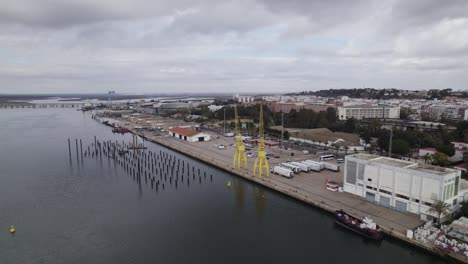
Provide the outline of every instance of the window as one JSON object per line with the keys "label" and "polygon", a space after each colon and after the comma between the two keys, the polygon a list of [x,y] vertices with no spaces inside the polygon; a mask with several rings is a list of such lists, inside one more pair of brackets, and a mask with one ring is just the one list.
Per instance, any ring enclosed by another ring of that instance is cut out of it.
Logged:
{"label": "window", "polygon": [[401,198],[407,200],[409,200],[409,197],[399,194],[396,194],[396,197]]}
{"label": "window", "polygon": [[356,169],[357,165],[356,162],[350,161],[347,162],[346,175],[346,182],[352,184],[356,184]]}
{"label": "window", "polygon": [[392,193],[388,191],[380,189],[379,192],[384,193],[390,195],[392,195]]}

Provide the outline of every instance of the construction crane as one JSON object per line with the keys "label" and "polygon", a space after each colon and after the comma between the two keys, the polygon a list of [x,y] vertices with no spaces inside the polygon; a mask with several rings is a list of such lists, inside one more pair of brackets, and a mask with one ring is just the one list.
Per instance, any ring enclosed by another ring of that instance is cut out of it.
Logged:
{"label": "construction crane", "polygon": [[254,177],[257,176],[261,178],[264,170],[265,170],[265,175],[269,177],[270,172],[268,163],[266,155],[265,145],[264,138],[264,130],[263,109],[262,104],[260,104],[260,109],[259,130],[259,135],[258,154],[254,164],[253,175]]}
{"label": "construction crane", "polygon": [[248,171],[248,168],[247,159],[245,151],[245,147],[243,143],[242,136],[240,129],[239,120],[237,109],[237,105],[235,103],[234,107],[235,115],[235,134],[236,146],[236,150],[233,161],[233,168],[240,170],[243,168]]}

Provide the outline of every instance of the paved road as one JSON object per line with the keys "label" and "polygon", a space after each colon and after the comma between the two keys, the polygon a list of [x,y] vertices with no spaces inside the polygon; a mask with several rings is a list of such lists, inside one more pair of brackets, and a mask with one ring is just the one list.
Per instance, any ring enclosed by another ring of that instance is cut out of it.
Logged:
{"label": "paved road", "polygon": [[[339,209],[343,209],[358,217],[362,218],[369,216],[380,225],[386,227],[387,230],[393,230],[404,236],[407,229],[413,229],[423,223],[419,219],[417,215],[409,213],[405,214],[371,203],[360,197],[346,193],[333,192],[329,191],[325,188],[325,184],[326,180],[331,180],[342,183],[343,179],[343,169],[339,172],[333,172],[329,171],[301,173],[296,175],[292,179],[273,174],[269,178],[265,177],[261,180],[256,180],[257,182],[287,193],[300,199],[330,210]],[[166,144],[183,152],[211,163],[228,170],[232,170],[232,160],[236,149],[231,145],[235,142],[233,137],[213,137],[212,141],[191,143],[182,140],[167,136],[154,136],[152,132],[144,132],[145,137]],[[270,167],[289,160],[300,160],[311,159],[318,160],[318,156],[311,154],[304,154],[298,151],[286,151],[275,148],[269,148],[266,152],[273,152],[280,155],[280,158],[270,158],[269,162]],[[247,177],[252,176],[253,163],[255,158],[248,158],[249,171],[241,173]],[[227,146],[224,150],[217,149],[220,144]],[[252,153],[257,150],[251,149]],[[291,157],[291,152],[295,155]]]}
{"label": "paved road", "polygon": [[[334,208],[342,208],[347,211],[356,216],[362,218],[369,216],[379,224],[406,235],[406,229],[412,229],[421,224],[422,224],[417,215],[411,214],[405,214],[371,203],[360,197],[346,193],[341,193],[328,191],[325,187],[325,183],[327,179],[342,183],[343,179],[343,169],[339,172],[325,171],[320,172],[302,172],[296,175],[291,179],[279,176],[274,174],[270,175],[270,182],[274,184],[290,190],[292,192],[298,192],[311,199],[317,202],[328,205]],[[207,157],[214,162],[221,164],[225,164],[226,168],[232,167],[232,158],[235,152],[235,147],[229,145],[234,144],[234,138],[226,138],[222,137],[208,142],[189,143],[181,140],[170,137],[164,137],[163,140],[167,141],[179,149]],[[300,160],[311,159],[318,160],[318,156],[310,154],[305,155],[300,152],[295,152],[295,156],[291,157],[289,152],[283,152],[281,159],[269,158],[270,167],[289,160]],[[248,158],[250,176],[255,158]],[[216,147],[221,144],[226,145],[227,149],[221,150]]]}

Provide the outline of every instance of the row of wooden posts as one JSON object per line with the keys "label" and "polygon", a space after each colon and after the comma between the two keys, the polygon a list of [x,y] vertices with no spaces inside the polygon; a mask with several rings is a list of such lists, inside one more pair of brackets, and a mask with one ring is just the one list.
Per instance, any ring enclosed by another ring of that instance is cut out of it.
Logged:
{"label": "row of wooden posts", "polygon": [[[141,184],[143,180],[145,184],[150,184],[152,189],[164,189],[169,186],[173,186],[177,189],[178,185],[186,183],[189,187],[191,181],[194,182],[198,180],[200,184],[209,177],[210,181],[214,181],[212,173],[208,175],[206,171],[201,171],[201,169],[193,164],[177,155],[167,152],[162,149],[158,151],[146,150],[129,150],[130,143],[107,140],[101,141],[94,137],[94,142],[83,148],[83,141],[80,139],[75,139],[76,158],[77,162],[83,164],[85,158],[97,158],[102,159],[103,157],[113,161],[139,184]],[[68,139],[69,154],[70,162],[72,162],[72,144],[70,139]]]}

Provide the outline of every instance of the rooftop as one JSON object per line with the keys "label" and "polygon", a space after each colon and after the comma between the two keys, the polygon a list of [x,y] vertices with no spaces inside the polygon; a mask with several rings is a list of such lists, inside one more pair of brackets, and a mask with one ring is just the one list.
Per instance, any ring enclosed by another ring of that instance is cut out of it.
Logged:
{"label": "rooftop", "polygon": [[393,166],[396,167],[406,168],[411,167],[417,165],[417,163],[392,158],[384,157],[380,157],[373,160],[371,160],[382,164]]}
{"label": "rooftop", "polygon": [[358,159],[366,160],[372,163],[377,163],[384,164],[390,166],[408,169],[415,170],[428,173],[439,175],[445,175],[451,173],[456,172],[456,170],[448,168],[441,167],[429,165],[408,161],[375,155],[365,154],[360,153],[358,154],[349,155]]}
{"label": "rooftop", "polygon": [[434,151],[434,152],[438,151],[434,148],[433,148],[427,147],[429,148],[421,148],[421,150]]}
{"label": "rooftop", "polygon": [[351,105],[349,106],[342,106],[342,108],[385,108],[383,107],[388,108],[395,108],[395,106],[383,105]]}
{"label": "rooftop", "polygon": [[176,127],[168,129],[170,132],[177,133],[177,134],[190,137],[200,133],[200,131],[197,131],[180,127]]}

